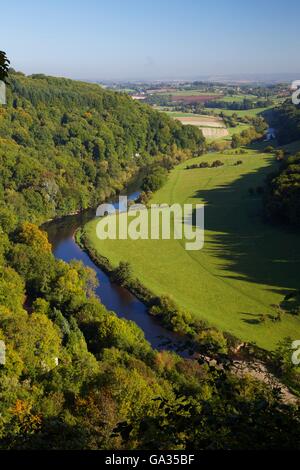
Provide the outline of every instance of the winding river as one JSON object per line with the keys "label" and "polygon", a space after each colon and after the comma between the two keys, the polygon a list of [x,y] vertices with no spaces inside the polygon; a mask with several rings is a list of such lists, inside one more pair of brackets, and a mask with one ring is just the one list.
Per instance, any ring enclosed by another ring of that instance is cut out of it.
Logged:
{"label": "winding river", "polygon": [[[178,335],[169,331],[160,325],[156,319],[150,316],[147,312],[147,307],[126,289],[110,281],[106,273],[93,262],[85,251],[80,248],[76,243],[74,239],[74,234],[77,229],[82,226],[95,217],[95,210],[89,210],[76,215],[68,216],[49,222],[42,227],[48,234],[48,238],[52,245],[53,252],[56,258],[64,260],[66,262],[76,259],[82,261],[84,265],[93,268],[96,272],[99,283],[96,292],[97,295],[108,310],[112,310],[120,317],[133,321],[144,331],[145,337],[155,349],[174,349],[181,345],[182,341]],[[132,200],[136,199],[139,193],[134,191],[128,198]],[[117,209],[118,207],[117,203],[112,202]]]}

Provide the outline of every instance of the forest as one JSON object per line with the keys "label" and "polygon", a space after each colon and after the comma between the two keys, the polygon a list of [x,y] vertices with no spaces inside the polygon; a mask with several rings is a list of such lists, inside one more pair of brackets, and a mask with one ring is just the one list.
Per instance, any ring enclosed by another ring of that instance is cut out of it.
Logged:
{"label": "forest", "polygon": [[300,153],[295,154],[297,155],[287,157],[282,162],[278,174],[274,175],[274,173],[268,180],[268,191],[266,197],[266,212],[268,216],[272,221],[282,223],[289,224],[296,227],[300,227]]}
{"label": "forest", "polygon": [[[68,264],[55,259],[45,233],[29,222],[24,222],[9,237],[2,226],[1,236],[0,323],[0,338],[6,343],[6,364],[0,367],[0,449],[196,449],[298,448],[300,427],[298,407],[283,403],[277,390],[246,376],[238,378],[227,365],[226,355],[231,343],[220,332],[206,327],[197,338],[198,350],[210,355],[214,360],[205,361],[197,358],[183,358],[174,352],[153,350],[135,323],[119,318],[112,312],[107,311],[94,294],[95,273],[76,262]],[[157,310],[167,308],[171,315],[172,307],[167,299]]]}
{"label": "forest", "polygon": [[274,127],[276,127],[278,140],[281,145],[287,144],[300,138],[300,106],[291,103],[290,99],[283,104],[275,109],[274,114]]}
{"label": "forest", "polygon": [[38,223],[54,217],[76,212],[91,207],[120,191],[129,180],[142,168],[168,154],[175,160],[183,155],[201,154],[205,141],[200,131],[190,126],[184,126],[165,115],[152,110],[149,106],[140,105],[124,94],[104,90],[98,85],[38,75],[27,77],[20,73],[10,72],[6,107],[0,107],[0,201],[21,221],[27,220]]}
{"label": "forest", "polygon": [[[286,154],[282,151],[279,161],[280,165],[276,174],[271,175],[268,179],[268,190],[266,196],[266,213],[269,219],[274,222],[286,224],[296,227],[300,227],[300,152],[295,155]],[[300,107],[286,102],[275,110],[274,125],[275,123],[278,140],[281,145],[300,140]]]}
{"label": "forest", "polygon": [[208,101],[205,106],[208,108],[217,108],[231,110],[235,111],[238,110],[248,110],[258,108],[262,108],[270,106],[274,103],[269,99],[260,99],[256,101],[253,99],[249,99],[245,98],[240,101],[224,101],[220,100],[212,101]]}

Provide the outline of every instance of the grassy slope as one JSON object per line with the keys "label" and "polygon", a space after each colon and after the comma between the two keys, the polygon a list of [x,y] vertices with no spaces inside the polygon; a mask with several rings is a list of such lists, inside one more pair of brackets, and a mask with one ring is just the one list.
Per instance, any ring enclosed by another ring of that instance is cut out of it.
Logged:
{"label": "grassy slope", "polygon": [[197,114],[195,113],[189,113],[173,111],[163,111],[171,117],[175,118],[186,117],[200,118],[207,119],[207,120],[212,119],[212,120],[216,117],[212,115]]}
{"label": "grassy slope", "polygon": [[[258,315],[264,313],[275,313],[271,304],[278,304],[289,289],[299,287],[300,257],[299,236],[284,229],[276,228],[262,222],[261,198],[248,195],[248,188],[261,184],[266,174],[271,170],[270,164],[274,165],[272,157],[250,151],[246,156],[228,156],[221,157],[226,163],[222,168],[185,170],[186,164],[182,164],[173,170],[167,183],[153,198],[153,202],[206,203],[205,222],[205,248],[200,251],[185,251],[183,241],[169,240],[152,241],[148,240],[100,241],[95,236],[95,221],[88,224],[86,230],[93,244],[115,265],[121,260],[128,260],[132,265],[136,276],[149,288],[157,294],[170,294],[178,304],[192,312],[195,316],[205,319],[223,330],[229,331],[244,340],[250,340],[270,350],[284,337],[289,335],[294,339],[299,339],[300,319],[286,313],[282,322],[276,323],[269,320],[264,324],[257,323]],[[197,159],[209,161],[219,158],[220,154],[211,154]],[[233,165],[237,159],[243,159],[243,164],[238,166]]]}
{"label": "grassy slope", "polygon": [[267,109],[271,109],[271,107],[269,108],[256,108],[248,110],[229,110],[218,108],[208,108],[213,111],[217,114],[221,114],[222,113],[227,116],[232,116],[232,114],[236,114],[239,117],[244,117],[246,116],[253,117],[267,110]]}
{"label": "grassy slope", "polygon": [[248,99],[253,101],[258,99],[256,96],[248,94],[242,94],[238,95],[228,95],[222,98],[221,101],[228,102],[241,102],[245,99]]}

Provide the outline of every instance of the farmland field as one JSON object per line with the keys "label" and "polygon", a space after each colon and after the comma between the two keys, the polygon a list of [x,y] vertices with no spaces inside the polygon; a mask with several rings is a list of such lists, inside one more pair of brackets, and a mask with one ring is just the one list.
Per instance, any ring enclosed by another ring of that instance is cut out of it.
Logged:
{"label": "farmland field", "polygon": [[187,89],[183,90],[170,89],[166,90],[167,89],[161,89],[163,90],[158,90],[153,94],[170,94],[174,96],[212,96],[216,99],[223,99],[223,94],[221,93],[210,92],[206,92],[202,90],[196,90],[192,89],[192,90]]}
{"label": "farmland field", "polygon": [[[276,98],[273,105],[267,107],[259,108],[255,108],[247,110],[233,110],[218,108],[210,108],[210,110],[217,114],[221,114],[221,113],[226,116],[232,116],[230,115],[235,114],[239,117],[246,117],[244,116],[254,117],[257,115],[261,114],[266,111],[269,110],[278,105],[282,102],[282,99]],[[247,97],[247,95],[243,95],[245,96],[241,96],[241,98]],[[226,97],[224,100],[223,99],[221,100],[226,101]],[[229,101],[229,97],[227,97],[228,99]]]}
{"label": "farmland field", "polygon": [[247,110],[230,110],[218,108],[210,108],[210,110],[219,115],[222,114],[226,116],[231,116],[235,114],[239,117],[246,117],[244,116],[254,117],[262,113],[267,110],[273,108],[271,107],[269,108],[255,108]]}
{"label": "farmland field", "polygon": [[206,103],[204,102],[215,100],[219,95],[199,94],[180,94],[176,95],[172,94],[170,99],[174,102],[193,103]]}
{"label": "farmland field", "polygon": [[[179,306],[188,310],[196,317],[204,319],[223,330],[228,331],[242,339],[254,342],[267,349],[273,349],[280,340],[287,336],[297,339],[299,335],[300,317],[285,313],[281,322],[275,322],[270,318],[276,314],[275,304],[279,304],[290,290],[299,288],[300,259],[299,236],[289,230],[271,226],[263,222],[261,196],[249,194],[249,187],[254,188],[262,184],[266,174],[273,170],[276,163],[272,156],[250,150],[244,156],[212,154],[193,159],[193,163],[222,159],[224,167],[187,170],[185,162],[172,171],[166,185],[154,195],[153,202],[168,203],[205,203],[205,247],[199,251],[185,251],[184,240],[97,240],[95,229],[97,220],[91,222],[84,228],[93,246],[115,266],[121,261],[130,261],[135,276],[156,295],[170,294]],[[268,316],[265,322],[259,321],[262,314]],[[237,159],[243,159],[242,165],[234,165]]]}
{"label": "farmland field", "polygon": [[220,128],[225,127],[225,125],[222,119],[218,117],[203,115],[196,115],[198,114],[191,115],[187,115],[183,113],[169,113],[169,116],[170,115],[184,124],[188,124],[193,125],[198,127],[205,126]]}
{"label": "farmland field", "polygon": [[204,136],[207,138],[215,139],[229,136],[229,132],[225,125],[224,121],[221,118],[212,116],[182,113],[170,112],[168,114],[185,125],[189,124],[197,127],[201,129]]}
{"label": "farmland field", "polygon": [[226,102],[241,102],[245,99],[248,99],[253,101],[258,99],[257,98],[257,97],[253,95],[245,94],[241,94],[237,95],[229,95],[218,98],[218,100]]}

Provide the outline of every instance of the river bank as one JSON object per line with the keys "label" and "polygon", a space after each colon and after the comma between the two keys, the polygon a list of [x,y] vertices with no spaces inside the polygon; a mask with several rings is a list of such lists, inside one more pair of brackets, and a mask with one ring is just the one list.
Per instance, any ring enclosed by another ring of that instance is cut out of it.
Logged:
{"label": "river bank", "polygon": [[[290,388],[278,378],[274,370],[274,366],[271,356],[265,351],[254,345],[243,343],[236,339],[235,347],[232,347],[225,359],[222,355],[212,357],[206,353],[195,352],[193,346],[191,337],[178,335],[178,339],[181,343],[176,342],[175,347],[170,347],[172,343],[168,340],[162,344],[169,349],[175,349],[176,352],[185,357],[193,357],[211,366],[229,367],[232,373],[239,377],[250,376],[256,380],[265,383],[266,385],[280,389],[282,398],[285,403],[293,404],[297,404],[299,400],[298,392]],[[84,229],[80,228],[74,233],[74,239],[78,246],[87,253],[90,259],[99,267],[106,272],[108,276],[112,276],[113,268],[108,259],[96,252],[90,245],[84,234]],[[146,312],[151,319],[149,308],[157,298],[157,297],[137,280],[133,282],[126,284],[126,288],[140,300],[147,308]]]}
{"label": "river bank", "polygon": [[[143,330],[145,337],[155,349],[165,349],[176,350],[181,347],[182,339],[159,324],[158,320],[148,315],[146,305],[142,302],[126,288],[118,285],[109,278],[107,270],[101,269],[90,257],[87,252],[80,247],[75,241],[75,233],[89,221],[95,218],[96,208],[74,215],[54,220],[42,226],[43,230],[47,232],[49,240],[52,246],[52,251],[55,257],[68,263],[73,260],[81,261],[84,265],[93,269],[96,273],[97,279],[99,284],[96,290],[96,294],[107,309],[113,311],[120,317],[134,322]],[[133,192],[129,198],[133,198],[137,197],[137,192]]]}

